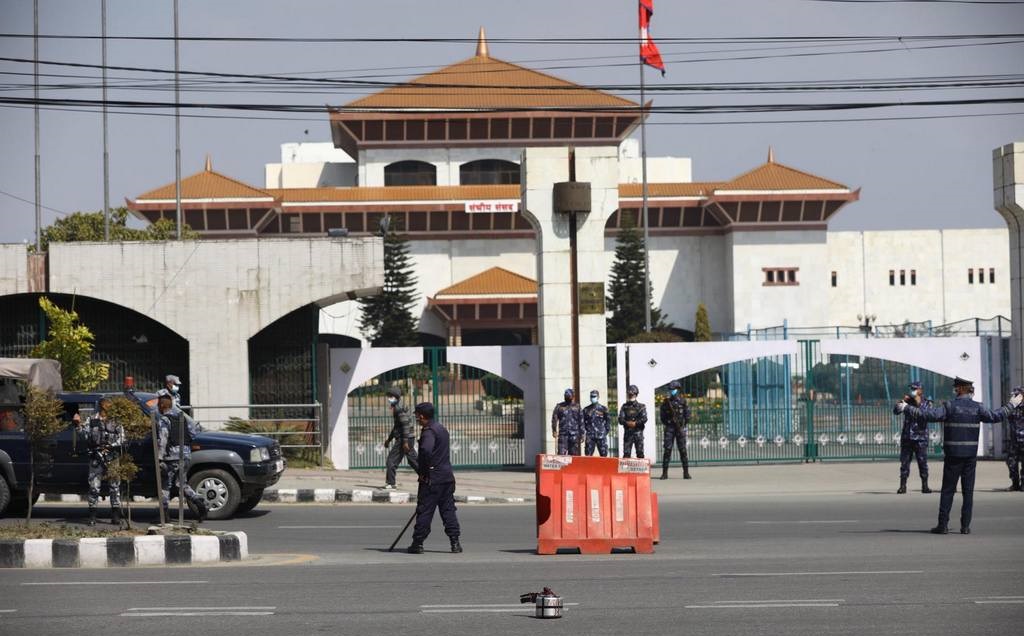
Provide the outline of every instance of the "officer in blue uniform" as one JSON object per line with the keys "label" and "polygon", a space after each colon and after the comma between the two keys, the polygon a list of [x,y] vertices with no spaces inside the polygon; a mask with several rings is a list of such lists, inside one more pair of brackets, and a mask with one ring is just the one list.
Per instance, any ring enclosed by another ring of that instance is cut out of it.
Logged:
{"label": "officer in blue uniform", "polygon": [[623,450],[622,457],[629,458],[633,447],[638,458],[644,458],[643,432],[647,419],[646,406],[637,400],[639,391],[637,385],[629,385],[627,389],[628,400],[620,406],[618,417],[619,424],[623,426]]}
{"label": "officer in blue uniform", "polygon": [[662,472],[660,479],[668,479],[668,469],[672,454],[673,442],[678,449],[684,473],[684,479],[691,479],[688,462],[688,457],[686,445],[690,410],[686,401],[681,392],[681,384],[677,381],[673,381],[669,384],[670,389],[669,396],[661,403],[660,414],[664,429],[663,436],[663,451]]}
{"label": "officer in blue uniform", "polygon": [[1007,491],[1023,491],[1021,479],[1021,468],[1024,463],[1024,404],[1024,386],[1018,386],[1013,389],[1010,400],[1010,404],[1013,408],[1007,415],[1008,425],[1007,448],[1007,462],[1011,484]]}
{"label": "officer in blue uniform", "polygon": [[558,455],[580,455],[580,439],[583,433],[583,424],[582,415],[579,405],[574,402],[574,392],[572,388],[567,388],[564,392],[564,401],[558,404],[553,411],[551,419],[552,433],[558,442]]}
{"label": "officer in blue uniform", "polygon": [[456,484],[450,460],[449,434],[446,428],[434,419],[435,410],[431,402],[417,404],[414,411],[417,422],[421,427],[417,468],[419,483],[417,498],[416,519],[413,535],[413,541],[407,551],[413,554],[424,553],[423,543],[429,534],[435,511],[439,511],[444,525],[444,530],[450,541],[451,553],[459,553],[463,551],[460,541],[461,529],[457,518],[454,496]]}
{"label": "officer in blue uniform", "polygon": [[608,451],[607,437],[610,430],[610,415],[607,407],[599,403],[599,392],[595,389],[590,392],[590,398],[591,404],[584,408],[582,414],[585,432],[585,456],[592,456],[596,446],[601,457],[608,457]]}
{"label": "officer in blue uniform", "polygon": [[974,390],[972,381],[957,377],[954,381],[955,399],[936,407],[927,408],[907,405],[905,401],[898,403],[897,412],[910,412],[912,416],[943,423],[944,451],[943,476],[937,526],[930,530],[935,534],[949,534],[948,524],[953,498],[958,482],[961,486],[962,498],[960,534],[969,534],[972,515],[974,488],[980,427],[980,422],[992,423],[1001,421],[1010,410],[1009,406],[992,411],[972,399]]}
{"label": "officer in blue uniform", "polygon": [[[906,484],[910,471],[910,462],[912,457],[916,458],[922,485],[921,493],[932,493],[928,485],[928,467],[927,463],[928,433],[927,420],[914,416],[909,411],[903,410],[903,426],[901,436],[900,463],[900,485],[896,494],[906,494]],[[932,408],[932,402],[924,397],[922,383],[914,381],[909,386],[909,395],[904,398],[906,405],[928,408]]]}

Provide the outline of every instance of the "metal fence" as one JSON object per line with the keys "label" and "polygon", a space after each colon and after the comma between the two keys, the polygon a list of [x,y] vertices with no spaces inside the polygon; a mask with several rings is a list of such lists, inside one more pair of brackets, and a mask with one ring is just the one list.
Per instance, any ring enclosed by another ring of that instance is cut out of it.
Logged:
{"label": "metal fence", "polygon": [[318,403],[305,404],[198,405],[181,407],[201,424],[204,431],[223,431],[256,434],[273,438],[280,443],[284,455],[293,463],[323,466],[325,447],[324,422],[322,418],[322,406]]}
{"label": "metal fence", "polygon": [[493,468],[524,465],[524,411],[522,390],[503,378],[471,366],[447,362],[444,347],[424,348],[424,362],[384,373],[364,383],[351,392],[348,397],[349,455],[351,468],[384,468],[388,451],[383,444],[392,429],[393,419],[385,394],[388,388],[399,388],[404,404],[411,410],[416,403],[429,400],[434,404],[437,416],[449,431],[452,465],[464,468]]}

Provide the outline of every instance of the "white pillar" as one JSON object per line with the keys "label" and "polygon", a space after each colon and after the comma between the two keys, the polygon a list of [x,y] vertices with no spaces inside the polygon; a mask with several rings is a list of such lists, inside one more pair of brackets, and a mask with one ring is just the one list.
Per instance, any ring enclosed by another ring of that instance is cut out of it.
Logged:
{"label": "white pillar", "polygon": [[1024,341],[1021,336],[1024,319],[1024,142],[1015,142],[993,150],[994,206],[1006,222],[1009,229],[1011,309],[1012,332],[1010,344],[1010,387],[1024,383]]}

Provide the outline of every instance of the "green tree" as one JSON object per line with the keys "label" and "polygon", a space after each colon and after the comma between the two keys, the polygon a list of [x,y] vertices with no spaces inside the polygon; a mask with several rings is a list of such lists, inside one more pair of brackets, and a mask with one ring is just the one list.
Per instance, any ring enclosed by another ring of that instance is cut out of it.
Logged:
{"label": "green tree", "polygon": [[[616,239],[615,258],[613,263],[606,301],[607,309],[613,314],[607,321],[607,340],[611,343],[625,342],[645,331],[645,299],[644,286],[645,248],[640,234],[635,227],[635,222],[632,215],[626,214]],[[659,309],[651,304],[651,331],[670,329],[672,325],[665,322]]]}
{"label": "green tree", "polygon": [[29,385],[25,405],[25,430],[30,448],[30,474],[26,523],[30,525],[34,498],[34,490],[38,461],[48,459],[52,462],[52,456],[48,457],[43,451],[41,446],[44,441],[60,432],[65,427],[60,415],[64,412],[62,403],[51,392]]}
{"label": "green tree", "polygon": [[703,303],[700,303],[695,314],[694,341],[699,342],[707,342],[712,340],[712,333],[709,319],[706,307]]}
{"label": "green tree", "polygon": [[[117,478],[126,486],[126,496],[122,499],[126,508],[125,520],[128,528],[131,529],[131,483],[140,469],[134,462],[131,452],[132,445],[151,434],[153,427],[153,418],[147,415],[138,404],[122,396],[114,396],[107,410],[107,417],[122,426],[125,434],[125,445],[115,460],[108,465],[107,471],[108,477],[112,479]],[[159,470],[158,465],[154,464],[154,471]]]}
{"label": "green tree", "polygon": [[106,363],[93,362],[92,357],[94,336],[91,330],[78,322],[78,313],[72,310],[66,312],[44,296],[39,299],[39,304],[46,316],[49,323],[48,338],[34,347],[29,357],[54,359],[60,363],[64,391],[90,391],[108,378],[109,367]]}
{"label": "green tree", "polygon": [[[50,242],[71,242],[104,241],[104,220],[102,211],[95,212],[75,212],[57,220],[52,224],[42,229],[42,250],[46,251]],[[141,229],[127,227],[128,211],[124,206],[110,210],[110,238],[114,241],[155,241],[176,239],[175,223],[169,219],[162,219]],[[196,239],[199,235],[187,225],[183,225],[182,239]]]}
{"label": "green tree", "polygon": [[419,344],[415,320],[411,312],[417,301],[415,289],[417,280],[414,274],[407,241],[391,230],[384,233],[384,260],[385,278],[382,292],[378,295],[360,299],[362,314],[360,329],[373,346],[415,346]]}

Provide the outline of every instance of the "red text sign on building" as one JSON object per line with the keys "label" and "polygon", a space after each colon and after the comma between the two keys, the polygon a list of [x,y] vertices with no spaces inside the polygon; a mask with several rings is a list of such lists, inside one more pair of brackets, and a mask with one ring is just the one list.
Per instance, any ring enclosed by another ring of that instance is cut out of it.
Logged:
{"label": "red text sign on building", "polygon": [[502,213],[504,212],[511,213],[519,211],[519,200],[488,200],[486,201],[466,201],[464,209],[466,213]]}

